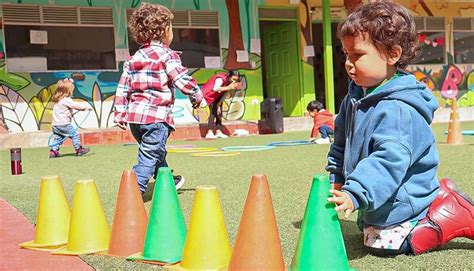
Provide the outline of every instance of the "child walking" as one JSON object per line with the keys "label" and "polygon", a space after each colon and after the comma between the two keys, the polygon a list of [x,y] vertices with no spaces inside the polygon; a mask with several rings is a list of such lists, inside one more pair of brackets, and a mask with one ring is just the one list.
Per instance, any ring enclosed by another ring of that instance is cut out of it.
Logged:
{"label": "child walking", "polygon": [[408,10],[396,3],[378,1],[361,6],[339,24],[338,31],[346,58],[346,71],[352,80],[335,122],[335,137],[329,153],[327,166],[334,189],[329,190],[334,195],[327,200],[336,203],[336,210],[345,212],[347,218],[355,209],[359,211],[358,226],[364,233],[364,243],[374,254],[385,255],[405,253],[419,254],[440,246],[457,237],[474,238],[474,210],[472,201],[466,194],[456,191],[453,181],[448,179],[436,180],[439,159],[434,136],[430,127],[434,112],[438,107],[437,101],[429,89],[412,75],[403,70],[416,55],[418,50],[416,30],[413,17]]}
{"label": "child walking", "polygon": [[[330,136],[334,134],[334,118],[333,114],[325,110],[321,102],[315,100],[310,102],[307,106],[307,110],[313,119],[313,126],[310,139],[309,140],[310,142],[314,142],[318,144],[330,144]],[[316,139],[320,132],[322,138]]]}
{"label": "child walking", "polygon": [[[178,89],[190,98],[193,107],[199,106],[203,96],[201,91],[193,78],[187,74],[187,68],[183,67],[178,53],[169,48],[173,38],[172,23],[173,15],[168,8],[157,4],[142,3],[140,7],[134,12],[129,21],[129,29],[135,41],[141,45],[140,49],[134,54],[130,60],[124,63],[123,72],[118,84],[115,100],[115,121],[123,130],[129,124],[131,133],[139,144],[138,157],[138,162],[133,168],[136,174],[140,190],[144,195],[150,178],[156,174],[158,167],[167,167],[166,156],[167,152],[165,147],[168,136],[175,128],[172,114],[175,98],[175,89]],[[180,176],[175,176],[175,183],[177,190],[181,187],[185,180]]]}
{"label": "child walking", "polygon": [[60,156],[59,151],[60,147],[67,138],[71,138],[76,152],[76,156],[81,156],[89,152],[90,148],[81,146],[80,135],[71,124],[72,120],[72,110],[92,110],[92,107],[88,106],[88,105],[75,102],[71,99],[74,89],[74,80],[70,78],[66,78],[58,81],[56,90],[51,100],[56,103],[53,108],[52,131],[53,131],[54,139],[50,147],[49,158],[55,158]]}

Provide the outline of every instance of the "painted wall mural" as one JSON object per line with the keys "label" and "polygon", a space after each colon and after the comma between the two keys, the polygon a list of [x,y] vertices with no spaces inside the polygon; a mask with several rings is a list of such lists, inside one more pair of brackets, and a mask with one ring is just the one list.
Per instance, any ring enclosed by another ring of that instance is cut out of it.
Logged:
{"label": "painted wall mural", "polygon": [[474,107],[474,70],[472,65],[466,65],[460,66],[452,64],[454,65],[444,65],[436,68],[418,67],[414,66],[412,72],[419,81],[423,82],[431,89],[438,100],[440,107],[449,107],[453,98],[457,99],[459,107]]}
{"label": "painted wall mural", "polygon": [[[115,91],[121,72],[121,62],[117,71],[29,72],[6,72],[3,28],[0,23],[0,133],[5,132],[50,131],[51,127],[52,102],[51,98],[55,91],[57,79],[71,77],[75,79],[74,99],[91,105],[95,109],[90,112],[75,112],[74,117],[75,125],[81,128],[91,129],[106,128],[113,126],[112,110]],[[217,10],[219,14],[219,36],[223,69],[190,69],[190,72],[200,85],[214,74],[229,69],[238,69],[244,77],[245,88],[241,91],[237,91],[226,97],[223,110],[225,120],[254,120],[260,118],[260,103],[263,99],[262,72],[260,53],[251,52],[251,40],[260,38],[258,18],[258,8],[263,5],[280,7],[289,5],[287,0],[147,0],[165,5],[172,9],[203,10]],[[424,81],[438,98],[441,106],[450,106],[451,98],[456,96],[460,107],[474,107],[474,64],[457,65],[449,62],[445,65],[429,65],[408,67],[420,81]],[[139,7],[142,0],[0,0],[3,3],[80,6],[111,6],[114,14],[114,30],[116,49],[126,49],[128,45],[126,22],[126,9]],[[451,18],[455,16],[474,17],[474,4],[467,2],[401,0],[400,2],[410,9],[416,16],[444,16],[448,17],[446,29],[450,29]],[[206,122],[209,114],[208,109],[200,110],[193,110],[186,96],[177,91],[175,106],[173,112],[177,124]],[[309,14],[314,7],[321,8],[321,0],[303,0],[298,3],[300,41],[301,47],[312,44],[313,37],[309,30],[314,17]],[[313,65],[318,65],[313,59],[305,57],[301,53],[300,58],[303,76],[304,102],[314,99],[314,84]],[[331,5],[348,8],[367,0],[337,0],[331,1]],[[453,60],[451,34],[446,31],[446,39],[443,43],[447,46],[448,61]],[[237,62],[237,50],[246,50],[249,54],[249,61]]]}
{"label": "painted wall mural", "polygon": [[[0,57],[0,132],[17,132],[46,131],[51,130],[52,113],[53,104],[51,98],[56,89],[56,81],[69,76],[75,80],[75,87],[73,99],[80,102],[88,103],[93,107],[94,111],[80,111],[74,112],[73,117],[74,124],[80,128],[87,129],[108,128],[114,126],[113,119],[113,102],[117,83],[121,73],[121,62],[118,71],[74,72],[6,73],[3,39],[1,44]],[[177,1],[172,0],[164,1],[153,0],[147,2],[154,2],[162,4],[174,9],[219,10],[221,55],[222,63],[225,69],[238,69],[243,76],[244,88],[240,91],[235,91],[225,97],[223,109],[223,117],[227,120],[259,119],[259,104],[263,100],[262,91],[260,56],[254,53],[249,53],[249,62],[237,62],[236,50],[250,50],[250,39],[259,38],[258,24],[255,20],[259,0],[239,0]],[[13,1],[4,0],[3,3],[26,4],[82,6],[109,6],[113,8],[114,16],[114,30],[117,49],[127,48],[128,41],[125,18],[127,8],[137,8],[142,0],[103,0],[99,1],[89,0],[85,1],[75,0],[35,0]],[[173,113],[176,124],[187,124],[207,121],[209,109],[193,110],[187,97],[177,90]],[[190,69],[190,72],[199,84],[204,84],[214,73],[226,71],[222,69],[202,69]]]}

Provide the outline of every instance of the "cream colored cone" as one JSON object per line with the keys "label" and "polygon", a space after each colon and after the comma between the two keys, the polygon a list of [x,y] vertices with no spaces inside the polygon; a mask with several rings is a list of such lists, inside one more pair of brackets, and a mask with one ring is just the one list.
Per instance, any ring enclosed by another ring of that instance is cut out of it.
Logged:
{"label": "cream colored cone", "polygon": [[20,247],[29,249],[44,250],[50,251],[67,244],[70,217],[71,213],[63,187],[58,176],[43,176],[41,180],[40,190],[37,210],[35,236],[33,240],[20,244]]}
{"label": "cream colored cone", "polygon": [[450,117],[448,129],[447,142],[447,144],[461,144],[463,143],[463,139],[461,126],[461,122],[459,121],[459,117],[457,107],[457,102],[456,98],[452,98],[452,103]]}
{"label": "cream colored cone", "polygon": [[68,242],[67,246],[54,251],[53,254],[77,255],[82,254],[86,254],[107,251],[110,237],[110,231],[94,180],[81,180],[76,182],[73,200],[72,211],[69,229]]}

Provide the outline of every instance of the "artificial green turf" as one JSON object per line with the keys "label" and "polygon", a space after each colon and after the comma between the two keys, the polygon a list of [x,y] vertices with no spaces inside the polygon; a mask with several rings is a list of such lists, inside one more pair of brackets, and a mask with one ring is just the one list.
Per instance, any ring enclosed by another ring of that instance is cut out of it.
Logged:
{"label": "artificial green turf", "polygon": [[[198,185],[210,184],[218,186],[225,219],[231,242],[235,236],[252,174],[263,173],[268,176],[286,263],[290,263],[297,243],[300,224],[303,216],[313,174],[323,173],[329,145],[305,145],[290,147],[278,147],[271,150],[255,152],[244,152],[238,156],[216,158],[192,157],[188,154],[169,153],[168,162],[177,174],[181,174],[186,177],[186,183],[179,195],[181,204],[187,223],[191,211],[194,189]],[[9,150],[0,150],[0,197],[6,199],[27,217],[34,224],[41,176],[59,174],[70,202],[72,198],[74,181],[81,179],[95,179],[110,226],[113,218],[116,196],[122,170],[131,168],[136,160],[136,146],[111,145],[92,146],[91,153],[83,157],[74,157],[72,148],[65,148],[61,150],[64,157],[49,160],[47,148],[22,149],[24,175],[10,176]],[[368,255],[362,244],[362,234],[355,225],[356,213],[347,220],[341,220],[350,265],[360,270],[433,269],[458,270],[472,268],[472,260],[474,256],[474,242],[467,239],[457,239],[451,242],[442,249],[415,257],[403,255],[391,258],[381,258]],[[440,160],[439,177],[449,177],[455,180],[460,188],[469,194],[474,196],[473,170],[474,136],[464,136],[465,145],[447,145],[443,143],[446,139],[444,132],[447,128],[447,124],[434,124],[433,128],[437,137]],[[263,145],[276,141],[304,139],[309,138],[309,131],[269,135],[222,139],[211,141],[170,141],[167,145],[192,144],[201,147],[219,147],[237,145]],[[156,266],[136,263],[110,257],[86,255],[81,257],[95,268],[103,270],[117,269],[124,270],[136,268],[141,270],[152,269],[156,270]],[[463,130],[474,130],[474,122],[462,123]],[[146,204],[148,210],[150,206],[149,200]]]}

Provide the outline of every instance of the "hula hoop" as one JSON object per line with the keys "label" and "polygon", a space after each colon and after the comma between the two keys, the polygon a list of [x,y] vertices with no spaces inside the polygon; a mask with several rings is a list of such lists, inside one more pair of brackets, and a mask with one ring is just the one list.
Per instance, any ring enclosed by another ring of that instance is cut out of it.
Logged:
{"label": "hula hoop", "polygon": [[274,146],[260,146],[256,145],[258,146],[233,146],[223,147],[222,150],[225,151],[260,151],[267,150],[275,148]]}
{"label": "hula hoop", "polygon": [[206,152],[210,152],[218,150],[216,149],[218,148],[207,147],[209,148],[203,147],[199,147],[201,148],[197,148],[177,149],[171,149],[167,151],[170,153],[189,153]]}
{"label": "hula hoop", "polygon": [[211,151],[213,152],[208,152],[192,153],[191,156],[196,157],[224,157],[240,155],[241,153],[237,151]]}
{"label": "hula hoop", "polygon": [[[462,130],[462,135],[472,135],[470,136],[474,135],[474,130],[464,130],[463,132]],[[448,134],[448,131],[445,131],[445,134]]]}
{"label": "hula hoop", "polygon": [[208,138],[198,137],[196,138],[187,138],[183,140],[188,141],[197,141],[212,140],[217,140],[214,138]]}
{"label": "hula hoop", "polygon": [[306,140],[292,140],[288,141],[274,142],[268,144],[268,146],[295,146],[304,145],[315,144],[314,142],[310,142]]}
{"label": "hula hoop", "polygon": [[187,149],[194,148],[197,146],[193,145],[171,145],[167,146],[167,148],[168,150],[173,149]]}

